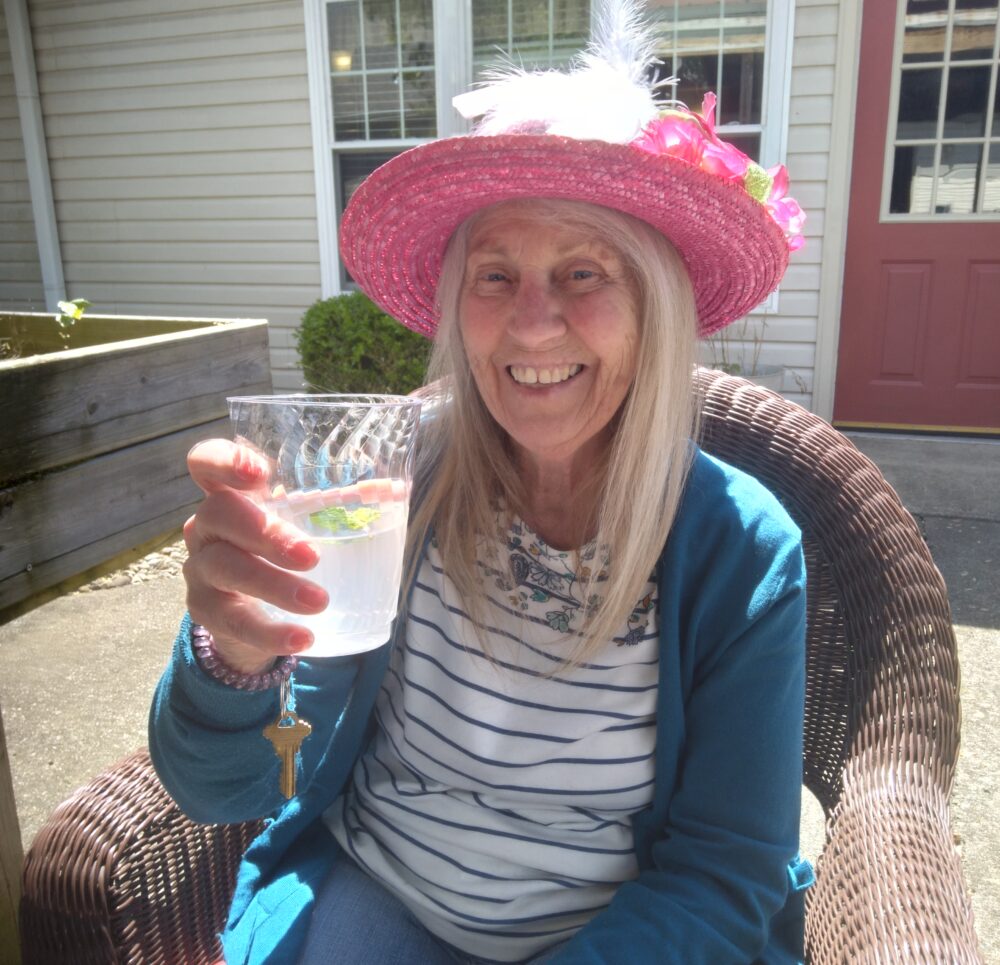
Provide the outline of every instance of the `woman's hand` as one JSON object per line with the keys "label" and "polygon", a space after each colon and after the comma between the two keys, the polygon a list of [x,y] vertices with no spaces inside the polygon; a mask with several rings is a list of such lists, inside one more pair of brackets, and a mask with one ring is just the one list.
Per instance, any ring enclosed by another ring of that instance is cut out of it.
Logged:
{"label": "woman's hand", "polygon": [[303,650],[313,643],[313,633],[299,625],[271,620],[257,603],[258,599],[295,613],[314,614],[324,610],[329,596],[321,586],[287,570],[307,571],[318,563],[317,550],[292,525],[265,511],[249,494],[264,494],[269,470],[262,458],[248,448],[220,438],[197,444],[188,455],[188,468],[192,478],[207,496],[183,529],[189,557],[182,570],[187,584],[187,605],[193,621],[206,627],[213,635],[221,658],[234,669],[246,673],[264,672],[271,667],[276,657]]}

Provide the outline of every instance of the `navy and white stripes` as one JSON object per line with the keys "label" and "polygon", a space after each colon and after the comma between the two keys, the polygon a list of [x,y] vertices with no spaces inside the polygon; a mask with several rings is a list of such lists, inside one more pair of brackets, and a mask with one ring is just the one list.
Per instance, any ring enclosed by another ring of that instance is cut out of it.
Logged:
{"label": "navy and white stripes", "polygon": [[[609,902],[619,884],[637,876],[630,817],[652,800],[658,643],[652,583],[640,616],[584,666],[552,674],[574,639],[546,593],[496,593],[485,635],[491,661],[444,574],[433,543],[421,566],[411,600],[404,642],[394,653],[377,702],[378,734],[355,768],[352,786],[325,814],[330,830],[359,864],[400,898],[432,933],[471,956],[502,962],[522,961],[567,938]],[[517,531],[543,568],[557,554],[519,524]],[[558,554],[563,579],[572,574],[572,554]]]}

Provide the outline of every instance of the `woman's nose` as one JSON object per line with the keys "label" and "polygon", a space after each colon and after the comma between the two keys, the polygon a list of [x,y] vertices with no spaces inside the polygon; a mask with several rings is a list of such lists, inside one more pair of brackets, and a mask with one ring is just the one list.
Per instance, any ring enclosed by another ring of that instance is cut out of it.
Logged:
{"label": "woman's nose", "polygon": [[547,281],[538,280],[522,277],[519,284],[509,325],[510,332],[524,345],[542,344],[565,333],[566,327],[562,303]]}

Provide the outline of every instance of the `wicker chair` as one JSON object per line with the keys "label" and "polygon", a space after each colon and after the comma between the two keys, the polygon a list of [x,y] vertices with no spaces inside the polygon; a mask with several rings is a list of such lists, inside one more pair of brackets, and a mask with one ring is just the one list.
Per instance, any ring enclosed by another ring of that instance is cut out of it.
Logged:
{"label": "wicker chair", "polygon": [[[949,805],[959,739],[959,698],[956,647],[945,588],[916,525],[872,463],[826,423],[776,395],[731,376],[701,370],[696,381],[704,401],[702,433],[704,448],[751,472],[777,493],[804,531],[808,571],[808,612],[805,783],[820,801],[827,818],[827,839],[807,901],[807,954],[813,965],[848,962],[981,963],[970,907],[949,827]],[[21,921],[25,963],[157,963],[185,965],[214,961],[239,856],[260,825],[198,827],[181,816],[157,781],[145,753],[139,751],[61,804],[37,837],[25,860]]]}

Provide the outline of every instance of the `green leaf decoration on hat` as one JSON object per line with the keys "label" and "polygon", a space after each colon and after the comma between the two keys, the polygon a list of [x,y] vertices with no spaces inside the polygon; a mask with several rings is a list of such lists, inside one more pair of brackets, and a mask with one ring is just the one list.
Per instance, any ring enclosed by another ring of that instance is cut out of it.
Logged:
{"label": "green leaf decoration on hat", "polygon": [[751,162],[744,175],[744,186],[747,193],[760,203],[765,203],[769,197],[774,180],[772,176],[758,164]]}

